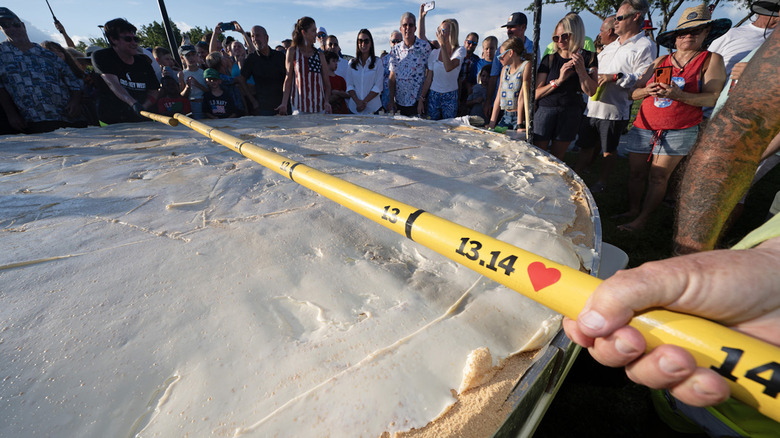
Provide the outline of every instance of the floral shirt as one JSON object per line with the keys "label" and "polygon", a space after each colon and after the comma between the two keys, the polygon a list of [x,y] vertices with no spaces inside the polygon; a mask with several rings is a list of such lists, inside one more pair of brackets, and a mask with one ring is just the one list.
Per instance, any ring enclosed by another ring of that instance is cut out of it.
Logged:
{"label": "floral shirt", "polygon": [[76,78],[68,66],[52,52],[36,44],[27,51],[22,51],[6,41],[0,44],[0,89],[4,89],[9,93],[21,116],[26,122],[57,121],[69,121],[65,109],[71,97],[71,93],[82,90],[82,81]]}
{"label": "floral shirt", "polygon": [[389,71],[395,72],[396,82],[396,92],[395,99],[398,104],[402,106],[412,106],[417,102],[425,79],[427,61],[431,52],[431,45],[426,41],[416,38],[413,46],[407,46],[403,41],[395,45],[391,50],[389,57]]}

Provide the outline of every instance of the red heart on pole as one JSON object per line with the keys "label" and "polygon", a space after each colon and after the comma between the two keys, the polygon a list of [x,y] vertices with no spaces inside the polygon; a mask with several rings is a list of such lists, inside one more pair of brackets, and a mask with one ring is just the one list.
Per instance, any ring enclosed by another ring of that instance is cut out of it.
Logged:
{"label": "red heart on pole", "polygon": [[561,277],[561,273],[558,269],[552,268],[548,268],[541,262],[533,262],[528,266],[527,271],[533,287],[536,292],[559,281]]}

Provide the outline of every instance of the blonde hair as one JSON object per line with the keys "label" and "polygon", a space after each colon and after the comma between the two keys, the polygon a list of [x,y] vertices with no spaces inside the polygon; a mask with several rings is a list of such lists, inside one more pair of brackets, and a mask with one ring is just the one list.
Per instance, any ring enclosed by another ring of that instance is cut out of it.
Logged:
{"label": "blonde hair", "polygon": [[457,20],[449,18],[442,21],[442,24],[446,23],[449,24],[449,41],[451,46],[453,50],[459,47],[459,26]]}
{"label": "blonde hair", "polygon": [[[578,51],[583,48],[584,44],[585,32],[584,24],[578,14],[574,13],[568,13],[565,17],[558,22],[553,32],[553,37],[559,26],[561,27],[564,33],[570,33],[571,35],[569,39],[569,52],[573,53]],[[556,43],[555,48],[556,52],[560,51],[558,46]]]}

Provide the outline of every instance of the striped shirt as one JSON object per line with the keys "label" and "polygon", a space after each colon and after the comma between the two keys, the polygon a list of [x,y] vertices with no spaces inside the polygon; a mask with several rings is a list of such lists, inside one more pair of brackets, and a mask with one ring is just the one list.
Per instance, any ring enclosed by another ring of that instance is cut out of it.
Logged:
{"label": "striped shirt", "polygon": [[314,54],[307,58],[296,48],[296,53],[294,69],[295,77],[295,82],[292,95],[292,102],[293,112],[308,113],[322,113],[325,109],[325,102],[324,89],[322,77],[322,66],[319,57],[319,52],[315,50]]}

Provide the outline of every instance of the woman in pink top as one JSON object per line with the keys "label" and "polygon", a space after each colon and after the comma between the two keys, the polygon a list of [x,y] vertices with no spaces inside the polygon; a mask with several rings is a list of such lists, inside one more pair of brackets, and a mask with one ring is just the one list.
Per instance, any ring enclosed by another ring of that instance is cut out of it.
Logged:
{"label": "woman in pink top", "polygon": [[276,108],[282,116],[288,114],[288,101],[291,97],[293,114],[302,113],[331,113],[331,108],[329,103],[330,93],[329,68],[322,53],[313,46],[316,39],[317,29],[315,21],[309,17],[303,17],[297,21],[292,36],[292,45],[286,52],[286,76],[284,84],[282,103]]}

